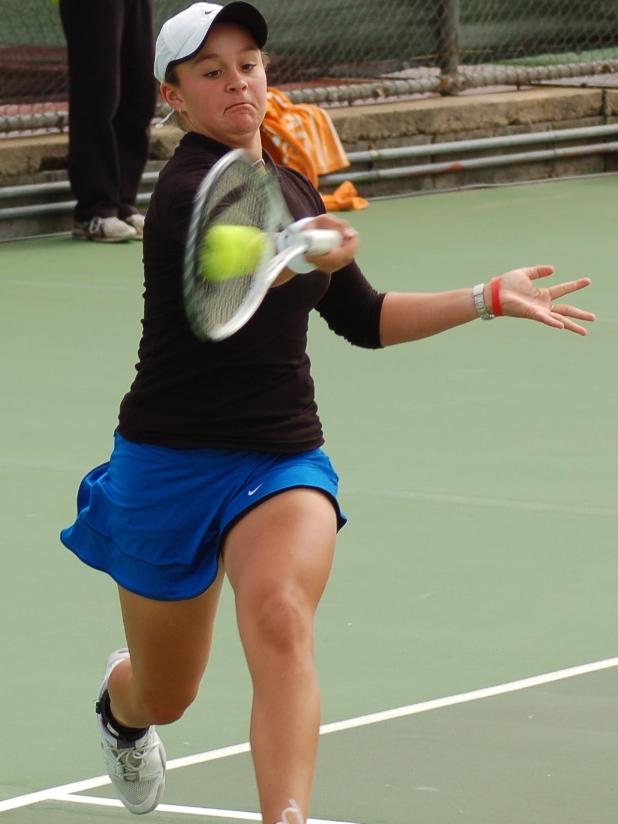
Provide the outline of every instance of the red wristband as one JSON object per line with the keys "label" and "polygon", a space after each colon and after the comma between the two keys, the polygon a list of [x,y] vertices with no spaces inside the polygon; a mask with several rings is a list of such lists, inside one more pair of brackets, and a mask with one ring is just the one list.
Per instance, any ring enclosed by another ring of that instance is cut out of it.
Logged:
{"label": "red wristband", "polygon": [[501,276],[497,276],[492,279],[491,284],[492,308],[492,314],[497,317],[503,315],[502,307],[500,297]]}

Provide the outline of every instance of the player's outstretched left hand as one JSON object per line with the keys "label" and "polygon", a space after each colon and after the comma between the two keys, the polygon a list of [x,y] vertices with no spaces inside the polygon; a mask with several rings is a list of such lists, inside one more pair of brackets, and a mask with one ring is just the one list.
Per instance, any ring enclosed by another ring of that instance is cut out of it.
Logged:
{"label": "player's outstretched left hand", "polygon": [[[547,264],[513,270],[500,276],[499,285],[499,299],[503,315],[531,319],[559,329],[565,329],[580,335],[587,335],[587,329],[572,319],[591,322],[597,320],[595,315],[570,304],[561,302],[563,296],[587,287],[591,282],[590,278],[585,277],[544,288],[537,287],[536,281],[554,274],[556,268]],[[491,283],[484,288],[490,310],[496,312],[493,304]]]}

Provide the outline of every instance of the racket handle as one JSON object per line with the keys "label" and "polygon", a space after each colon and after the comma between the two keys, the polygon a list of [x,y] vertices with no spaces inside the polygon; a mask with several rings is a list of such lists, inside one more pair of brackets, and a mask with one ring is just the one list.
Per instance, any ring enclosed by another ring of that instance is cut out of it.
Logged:
{"label": "racket handle", "polygon": [[314,229],[304,229],[308,224],[312,222],[314,218],[308,217],[299,220],[293,223],[277,236],[276,245],[280,252],[293,247],[299,247],[299,253],[287,264],[288,268],[297,273],[305,273],[313,270],[317,267],[307,261],[305,255],[318,255],[325,254],[339,247],[342,243],[342,235],[336,230]]}
{"label": "racket handle", "polygon": [[299,236],[307,245],[305,255],[317,256],[325,254],[339,248],[342,244],[342,235],[338,230],[318,229],[308,230],[300,231]]}

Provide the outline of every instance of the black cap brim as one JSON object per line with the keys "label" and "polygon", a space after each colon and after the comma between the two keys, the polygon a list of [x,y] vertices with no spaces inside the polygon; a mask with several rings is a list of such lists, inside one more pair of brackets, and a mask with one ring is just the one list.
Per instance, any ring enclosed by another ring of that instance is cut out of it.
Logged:
{"label": "black cap brim", "polygon": [[267,42],[268,34],[268,30],[266,20],[258,10],[249,3],[238,0],[234,0],[234,2],[229,3],[216,15],[215,22],[231,22],[242,26],[250,32],[259,48],[263,48]]}

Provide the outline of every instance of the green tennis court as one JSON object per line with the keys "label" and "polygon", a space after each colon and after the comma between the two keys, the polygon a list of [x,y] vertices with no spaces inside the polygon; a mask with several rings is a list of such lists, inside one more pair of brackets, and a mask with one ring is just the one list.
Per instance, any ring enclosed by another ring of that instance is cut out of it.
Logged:
{"label": "green tennis court", "polygon": [[[336,565],[318,618],[318,660],[322,681],[324,726],[311,821],[365,824],[614,824],[617,806],[618,704],[617,413],[618,301],[616,219],[618,176],[602,177],[378,201],[348,219],[362,232],[361,265],[377,288],[428,291],[465,286],[520,265],[554,263],[561,280],[590,274],[594,284],[574,301],[599,315],[587,339],[513,319],[479,321],[425,341],[379,352],[358,351],[332,335],[318,317],[313,320],[310,349],[327,446],[342,479],[341,502],[351,521],[340,535]],[[113,583],[81,565],[59,544],[58,531],[73,519],[75,490],[83,473],[109,456],[119,401],[132,379],[141,319],[141,247],[113,247],[56,237],[0,245],[0,343],[2,355],[2,476],[3,574],[0,580],[2,632],[0,814],[7,824],[90,824],[128,820],[102,775],[93,708],[106,654],[123,642]],[[171,764],[164,805],[150,816],[155,823],[259,821],[247,740],[250,686],[236,632],[229,589],[224,595],[211,663],[198,700],[180,722],[162,731]]]}

